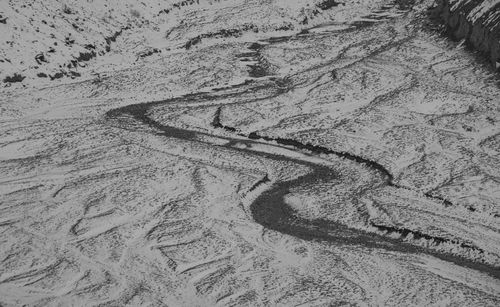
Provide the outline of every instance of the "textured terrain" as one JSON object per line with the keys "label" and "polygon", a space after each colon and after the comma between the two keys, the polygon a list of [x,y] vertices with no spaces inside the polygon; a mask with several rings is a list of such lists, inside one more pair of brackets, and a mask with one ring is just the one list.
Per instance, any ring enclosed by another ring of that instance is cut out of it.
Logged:
{"label": "textured terrain", "polygon": [[448,32],[452,38],[459,40],[464,40],[474,49],[479,51],[484,54],[497,69],[500,68],[500,0],[438,0],[435,11],[440,17],[448,28]]}
{"label": "textured terrain", "polygon": [[[175,11],[180,23],[170,23],[160,42],[169,48],[150,56],[134,58],[134,65],[115,66],[110,54],[89,61],[89,70],[109,60],[111,69],[98,77],[62,78],[54,83],[13,83],[3,89],[0,104],[0,304],[7,306],[27,305],[172,306],[363,306],[450,305],[499,306],[500,302],[500,91],[497,78],[460,45],[450,42],[427,28],[427,11],[433,1],[353,1],[339,6],[333,1],[227,1],[210,5],[194,2]],[[131,28],[114,43],[127,47],[129,37],[145,36],[143,28]],[[258,32],[248,25],[253,15],[272,17],[259,19]]]}

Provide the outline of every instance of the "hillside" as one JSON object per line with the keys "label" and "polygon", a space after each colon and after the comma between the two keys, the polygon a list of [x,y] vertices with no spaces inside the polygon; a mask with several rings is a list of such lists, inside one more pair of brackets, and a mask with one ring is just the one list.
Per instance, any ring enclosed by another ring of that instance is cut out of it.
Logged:
{"label": "hillside", "polygon": [[[133,0],[92,0],[82,1],[74,0],[20,1],[10,0],[0,2],[0,37],[5,42],[0,49],[0,79],[9,84],[20,80],[25,84],[46,84],[51,80],[88,76],[133,66],[144,57],[181,50],[205,39],[229,39],[242,36],[257,37],[259,33],[278,32],[296,32],[329,18],[329,8],[339,5],[332,0],[278,1],[176,0],[156,0],[140,2]],[[340,11],[345,10],[347,14],[340,18],[348,18],[353,14],[362,14],[381,1],[371,0],[362,2],[352,1],[342,5]],[[223,13],[239,6],[238,14],[225,15]],[[337,9],[337,18],[342,15]]]}
{"label": "hillside", "polygon": [[496,68],[500,68],[500,0],[437,0],[437,11],[440,15],[444,23],[448,26],[449,32],[454,39],[460,40],[464,39],[467,42],[475,49],[483,53]]}

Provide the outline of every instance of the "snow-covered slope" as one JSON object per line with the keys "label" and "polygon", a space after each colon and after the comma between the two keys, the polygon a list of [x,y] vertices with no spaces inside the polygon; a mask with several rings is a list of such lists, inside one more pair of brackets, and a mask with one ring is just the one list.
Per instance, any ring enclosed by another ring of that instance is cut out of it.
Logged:
{"label": "snow-covered slope", "polygon": [[[18,81],[29,84],[70,77],[74,78],[95,73],[92,68],[99,67],[99,70],[113,70],[134,65],[141,58],[159,53],[190,46],[201,38],[206,39],[213,38],[217,39],[272,31],[299,31],[303,27],[325,19],[329,8],[339,5],[334,1],[326,0],[285,1],[243,0],[228,1],[224,0],[154,0],[141,2],[134,0],[48,0],[44,1],[34,0],[20,1],[11,0],[0,2],[0,36],[2,43],[0,50],[0,80],[8,84]],[[381,1],[372,0],[361,3],[353,1],[342,7],[359,6],[360,14]],[[235,15],[234,7],[241,7]]]}
{"label": "snow-covered slope", "polygon": [[[0,306],[462,306],[500,306],[500,91],[497,77],[476,61],[469,51],[428,29],[422,22],[433,0],[357,1],[327,9],[331,2],[254,0],[199,2],[166,12],[141,24],[139,18],[148,14],[135,5],[136,13],[122,7],[124,19],[104,34],[89,35],[68,47],[68,52],[91,42],[106,52],[76,66],[82,77],[36,78],[37,69],[16,62],[12,69],[27,76],[23,82],[5,83],[0,89]],[[126,26],[108,51],[96,42]],[[26,46],[21,58],[32,48],[25,28],[16,41]],[[73,59],[71,53],[39,66]],[[10,46],[1,45],[3,51],[17,58]],[[88,77],[93,71],[101,76]]]}
{"label": "snow-covered slope", "polygon": [[497,68],[500,67],[500,0],[439,0],[437,10],[448,27],[452,36],[457,39],[464,39],[476,49],[487,55],[489,59]]}

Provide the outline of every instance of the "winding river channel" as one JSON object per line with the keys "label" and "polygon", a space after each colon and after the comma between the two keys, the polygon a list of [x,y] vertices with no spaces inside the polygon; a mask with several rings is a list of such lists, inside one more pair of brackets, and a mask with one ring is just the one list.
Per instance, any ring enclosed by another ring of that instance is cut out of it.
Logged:
{"label": "winding river channel", "polygon": [[[0,106],[0,232],[0,305],[11,306],[145,306],[500,306],[500,93],[497,76],[463,45],[444,36],[444,25],[434,23],[428,15],[432,0],[404,1],[381,0],[359,1],[274,0],[208,1],[178,1],[174,10],[165,10],[166,1],[159,1],[162,11],[149,7],[155,18],[122,31],[105,54],[88,61],[89,78],[48,80],[44,88],[23,87],[27,82],[6,87]],[[83,18],[75,14],[65,14],[64,18]]]}
{"label": "winding river channel", "polygon": [[[284,162],[307,168],[309,173],[287,180],[274,180],[268,173],[247,192],[259,189],[258,195],[253,198],[249,207],[253,220],[268,229],[273,230],[305,240],[318,240],[337,245],[349,245],[415,254],[426,254],[486,273],[500,279],[500,268],[446,252],[413,244],[405,239],[409,236],[416,240],[427,240],[437,247],[443,243],[455,245],[462,249],[480,254],[485,253],[482,249],[468,243],[401,227],[379,225],[366,219],[367,229],[375,230],[358,229],[342,223],[326,219],[310,219],[300,216],[284,199],[293,189],[336,181],[341,178],[340,174],[323,160],[325,156],[334,156],[358,164],[374,173],[378,179],[373,188],[384,186],[411,191],[411,187],[398,184],[389,170],[380,163],[346,151],[340,151],[288,138],[271,137],[257,132],[243,133],[238,128],[224,124],[221,119],[221,114],[228,105],[235,104],[255,103],[294,91],[295,87],[316,82],[318,77],[314,75],[315,80],[301,80],[295,83],[290,81],[291,77],[280,77],[270,73],[261,53],[263,49],[272,47],[275,43],[285,43],[289,41],[300,44],[302,39],[314,40],[316,35],[318,40],[327,35],[347,35],[364,27],[369,27],[380,20],[379,15],[370,15],[365,20],[352,23],[344,30],[335,29],[343,25],[331,23],[311,28],[293,36],[273,38],[248,44],[249,51],[238,56],[243,61],[249,61],[249,79],[240,84],[187,95],[175,98],[125,106],[107,112],[106,117],[111,124],[130,129],[137,129],[137,122],[152,129],[148,132],[165,138],[200,143],[216,148],[220,147],[243,154],[279,162]],[[210,111],[213,115],[211,126],[204,129],[185,127],[178,127],[173,124],[155,119],[152,115],[155,108],[163,108],[162,112],[173,113],[189,110]],[[445,206],[454,206],[453,202],[428,192],[422,195],[423,198]],[[227,99],[236,99],[251,94],[255,94],[255,98],[240,102],[227,103]],[[320,78],[327,74],[332,74],[332,78],[336,78],[335,72],[326,71]],[[390,45],[380,49],[386,50]],[[364,191],[359,191],[361,197]],[[333,65],[334,61],[327,64]]]}

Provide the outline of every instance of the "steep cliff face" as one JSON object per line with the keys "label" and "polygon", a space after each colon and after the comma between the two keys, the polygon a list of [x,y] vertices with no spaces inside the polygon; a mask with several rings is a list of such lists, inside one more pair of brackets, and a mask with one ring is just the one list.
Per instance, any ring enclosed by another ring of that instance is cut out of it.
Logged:
{"label": "steep cliff face", "polygon": [[485,54],[496,68],[500,68],[500,0],[438,0],[437,11],[446,24],[451,35],[456,39],[464,39],[477,50]]}

